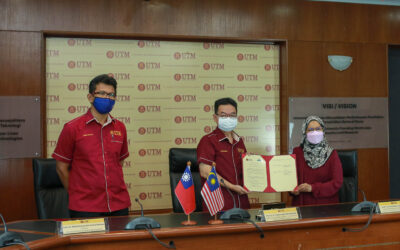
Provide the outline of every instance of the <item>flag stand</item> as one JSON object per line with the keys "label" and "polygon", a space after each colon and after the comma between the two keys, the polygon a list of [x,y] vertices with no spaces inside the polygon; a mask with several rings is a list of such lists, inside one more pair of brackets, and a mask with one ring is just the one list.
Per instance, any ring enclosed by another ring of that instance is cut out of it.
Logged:
{"label": "flag stand", "polygon": [[182,221],[181,224],[185,226],[197,225],[196,224],[198,223],[195,221],[191,221],[190,219],[190,215],[189,213],[187,218],[189,219],[186,221]]}
{"label": "flag stand", "polygon": [[217,214],[215,214],[214,220],[210,220],[209,219],[208,224],[214,225],[221,224],[225,223],[221,220],[217,219]]}

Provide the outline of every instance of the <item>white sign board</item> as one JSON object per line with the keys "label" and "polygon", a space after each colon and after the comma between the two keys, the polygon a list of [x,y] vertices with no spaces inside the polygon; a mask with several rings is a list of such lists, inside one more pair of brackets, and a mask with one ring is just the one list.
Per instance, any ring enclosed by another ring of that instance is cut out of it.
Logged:
{"label": "white sign board", "polygon": [[336,149],[378,148],[388,148],[388,102],[387,98],[289,98],[289,152],[292,152],[293,148],[300,145],[302,138],[302,133],[301,128],[305,118],[311,115],[319,116],[324,122],[326,127],[325,132],[328,143]]}

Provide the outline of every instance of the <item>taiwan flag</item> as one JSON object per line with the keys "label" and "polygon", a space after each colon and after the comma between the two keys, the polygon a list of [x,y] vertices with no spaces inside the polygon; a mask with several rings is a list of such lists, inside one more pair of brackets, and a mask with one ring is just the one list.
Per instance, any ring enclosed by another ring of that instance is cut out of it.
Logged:
{"label": "taiwan flag", "polygon": [[195,196],[194,187],[192,176],[190,169],[190,166],[187,166],[176,188],[175,189],[175,194],[179,201],[186,215],[187,215],[193,212],[196,208]]}

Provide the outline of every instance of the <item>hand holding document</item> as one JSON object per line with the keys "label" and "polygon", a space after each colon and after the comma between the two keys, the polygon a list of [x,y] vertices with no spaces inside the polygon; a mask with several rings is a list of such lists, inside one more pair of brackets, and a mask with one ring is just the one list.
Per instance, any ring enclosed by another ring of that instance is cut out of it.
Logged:
{"label": "hand holding document", "polygon": [[297,186],[297,177],[295,155],[267,156],[242,154],[243,166],[243,170],[244,188],[249,191],[260,192],[282,192],[294,190]]}

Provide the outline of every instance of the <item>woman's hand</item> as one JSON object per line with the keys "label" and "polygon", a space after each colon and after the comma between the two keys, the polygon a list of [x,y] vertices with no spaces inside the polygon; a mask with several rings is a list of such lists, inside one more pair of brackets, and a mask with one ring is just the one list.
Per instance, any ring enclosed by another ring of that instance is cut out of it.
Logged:
{"label": "woman's hand", "polygon": [[302,185],[301,183],[298,187],[298,191],[301,192],[311,192],[312,190],[312,186],[310,184],[304,183]]}

